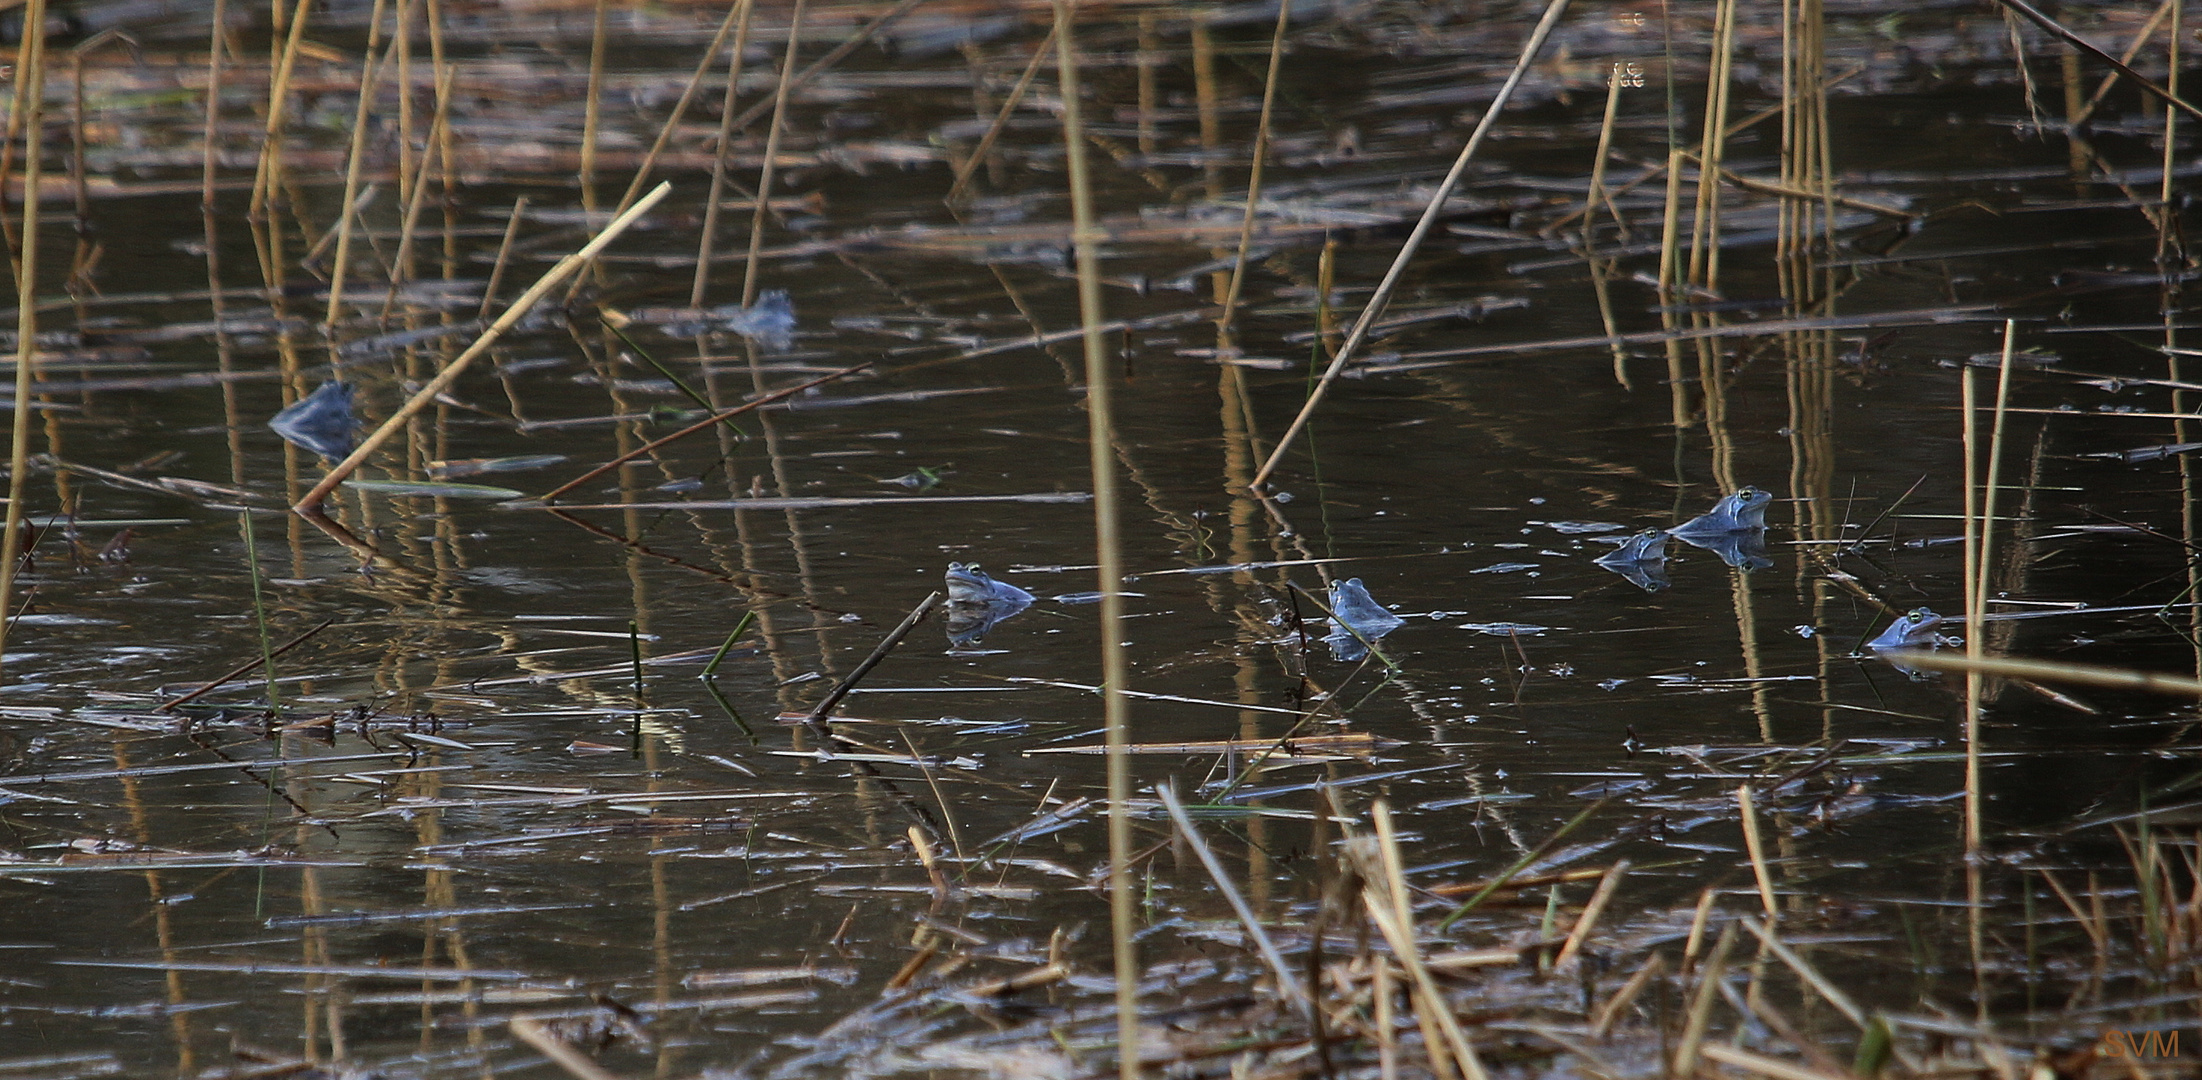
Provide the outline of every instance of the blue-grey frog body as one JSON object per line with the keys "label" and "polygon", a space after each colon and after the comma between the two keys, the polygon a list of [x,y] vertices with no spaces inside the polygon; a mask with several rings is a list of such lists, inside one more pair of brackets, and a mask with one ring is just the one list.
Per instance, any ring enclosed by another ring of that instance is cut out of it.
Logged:
{"label": "blue-grey frog body", "polygon": [[340,460],[352,452],[359,423],[353,411],[353,386],[331,379],[325,382],[311,394],[278,412],[268,423],[269,427],[286,440],[332,461]]}
{"label": "blue-grey frog body", "polygon": [[1773,498],[1772,494],[1754,486],[1747,486],[1720,499],[1710,511],[1670,530],[1671,534],[1687,540],[1693,536],[1714,536],[1766,528],[1765,511]]}
{"label": "blue-grey frog body", "polygon": [[1939,642],[1938,630],[1946,621],[1944,617],[1926,607],[1919,607],[1900,617],[1866,646],[1875,651],[1931,647]]}
{"label": "blue-grey frog body", "polygon": [[1334,617],[1332,632],[1324,639],[1338,661],[1357,661],[1368,654],[1367,643],[1375,641],[1404,624],[1404,620],[1379,604],[1371,597],[1360,578],[1332,582],[1328,601]]}
{"label": "blue-grey frog body", "polygon": [[1029,606],[1035,599],[1032,594],[1015,586],[993,579],[976,563],[950,563],[945,580],[948,601],[952,604],[1008,604],[1020,607]]}
{"label": "blue-grey frog body", "polygon": [[977,645],[996,624],[1026,610],[1035,600],[1033,594],[1009,584],[994,580],[975,563],[951,563],[945,577],[947,595],[945,627],[952,649],[963,650]]}

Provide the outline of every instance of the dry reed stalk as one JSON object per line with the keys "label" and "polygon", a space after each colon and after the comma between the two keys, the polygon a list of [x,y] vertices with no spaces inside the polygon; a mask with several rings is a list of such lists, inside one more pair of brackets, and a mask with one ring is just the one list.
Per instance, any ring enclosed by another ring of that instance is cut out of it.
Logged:
{"label": "dry reed stalk", "polygon": [[[266,120],[248,216],[257,219],[263,214],[276,179],[275,171],[290,84],[312,0],[299,0],[289,21],[288,36],[273,46],[279,50],[274,75],[271,79]],[[271,0],[277,11],[281,10],[281,0]]]}
{"label": "dry reed stalk", "polygon": [[1716,896],[1715,890],[1709,886],[1702,889],[1694,911],[1690,928],[1686,938],[1681,970],[1686,973],[1691,969],[1702,947],[1705,933]]}
{"label": "dry reed stalk", "polygon": [[[1370,807],[1376,835],[1364,849],[1364,903],[1407,973],[1419,1004],[1416,1010],[1417,1022],[1425,1025],[1425,1036],[1433,1073],[1441,1078],[1448,1074],[1442,1064],[1441,1050],[1448,1054],[1464,1080],[1487,1080],[1480,1059],[1421,955],[1395,830],[1388,802],[1380,798]],[[1428,1025],[1433,1022],[1444,1038],[1442,1044],[1428,1040]]]}
{"label": "dry reed stalk", "polygon": [[661,185],[626,213],[613,220],[583,248],[559,261],[520,297],[467,348],[378,427],[292,507],[295,512],[308,516],[316,515],[326,496],[411,418],[451,386],[470,363],[484,353],[538,301],[622,234],[670,192],[670,183]]}
{"label": "dry reed stalk", "polygon": [[1680,148],[1670,148],[1666,171],[1667,178],[1662,221],[1662,236],[1658,272],[1658,288],[1662,328],[1667,334],[1665,345],[1672,410],[1671,417],[1672,426],[1681,430],[1689,425],[1688,396],[1682,363],[1683,357],[1681,339],[1673,333],[1678,329],[1676,308],[1680,295],[1677,276],[1680,268],[1680,236],[1679,215],[1682,165],[1686,156]]}
{"label": "dry reed stalk", "polygon": [[1137,989],[1139,970],[1135,946],[1136,912],[1132,877],[1129,674],[1122,629],[1124,614],[1121,525],[1113,447],[1115,439],[1113,416],[1114,376],[1102,331],[1103,311],[1097,248],[1102,236],[1097,227],[1082,116],[1074,22],[1076,0],[1055,0],[1054,19],[1059,86],[1062,98],[1065,150],[1070,190],[1089,421],[1088,447],[1093,489],[1097,586],[1102,595],[1099,614],[1107,757],[1109,876],[1119,1075],[1124,1080],[1137,1080],[1140,1074]]}
{"label": "dry reed stalk", "polygon": [[607,41],[607,24],[609,0],[595,0],[582,138],[579,154],[579,182],[585,210],[595,211],[596,153],[601,117],[603,73]]}
{"label": "dry reed stalk", "polygon": [[[2003,440],[2015,334],[2015,320],[2006,320],[1986,469],[1986,490],[1976,498],[1969,487],[1975,472],[1972,379],[1966,379],[1966,403],[1968,503],[1966,608],[1967,612],[1966,657],[1976,662],[1983,657],[1985,607],[1992,571],[1993,522],[1997,503]],[[1967,672],[1965,844],[1969,854],[1978,854],[1982,840],[1982,823],[1979,754],[1979,711],[1984,678],[1977,670]],[[1979,510],[1976,516],[1970,510],[1977,503]]]}
{"label": "dry reed stalk", "polygon": [[511,250],[528,205],[529,197],[524,194],[517,197],[486,284],[477,317],[486,319],[493,304],[496,292],[509,265]]}
{"label": "dry reed stalk", "polygon": [[1288,966],[1259,919],[1242,896],[1185,811],[1171,784],[1165,783],[1155,789],[1181,836],[1194,853],[1230,906],[1259,954],[1270,968],[1279,988],[1294,1004],[1311,1025],[1316,1022],[1316,1003]]}
{"label": "dry reed stalk", "polygon": [[1408,265],[1441,214],[1445,203],[1465,175],[1465,170],[1510,99],[1568,5],[1569,0],[1550,0],[1509,74],[1440,184],[1346,339],[1299,411],[1249,485],[1258,493],[1305,427],[1317,406],[1383,314]]}
{"label": "dry reed stalk", "polygon": [[15,587],[20,566],[25,561],[23,508],[26,497],[38,320],[36,297],[41,198],[46,38],[45,34],[46,0],[27,0],[22,16],[27,43],[20,49],[15,117],[20,119],[24,138],[23,164],[24,190],[16,276],[18,297],[16,362],[7,505],[4,518],[4,539],[0,539],[0,653],[4,650],[17,598]]}
{"label": "dry reed stalk", "polygon": [[753,0],[736,0],[737,30],[734,44],[729,56],[726,88],[723,96],[721,117],[714,144],[712,179],[707,196],[695,271],[690,298],[690,307],[699,309],[703,306],[711,259],[717,234],[720,205],[726,181],[726,167],[734,131],[732,126],[733,110],[737,100],[743,62],[750,35]]}
{"label": "dry reed stalk", "polygon": [[382,316],[388,319],[398,298],[398,285],[414,278],[413,262],[416,234],[428,184],[430,161],[441,156],[445,142],[442,136],[448,129],[452,70],[440,72],[436,88],[437,104],[431,124],[429,138],[419,166],[415,171],[410,195],[403,207],[399,245],[393,260],[389,292],[386,297]]}
{"label": "dry reed stalk", "polygon": [[1856,1003],[1779,938],[1776,928],[1744,916],[1737,921],[1758,938],[1762,945],[1790,968],[1797,977],[1816,992],[1825,1001],[1862,1030],[1868,1026],[1871,1018]]}
{"label": "dry reed stalk", "polygon": [[756,301],[764,227],[776,173],[778,149],[786,125],[786,108],[792,93],[792,77],[799,49],[801,27],[808,0],[795,0],[787,32],[785,54],[773,100],[773,106],[750,231],[740,303],[746,307]]}
{"label": "dry reed stalk", "polygon": [[[2082,103],[2068,98],[2067,129],[2076,130],[2085,125],[2119,81],[2120,75],[2115,72],[2102,78],[2093,93]],[[2167,16],[2181,15],[2179,0],[2165,0],[2140,29],[2119,58],[2121,63],[2130,64],[2162,25]],[[2069,97],[2077,97],[2078,52],[2068,47],[2066,53]],[[2173,66],[2166,90],[2177,94],[2177,66]],[[2171,32],[2170,47],[2177,49],[2179,30],[2176,25]]]}
{"label": "dry reed stalk", "polygon": [[1556,970],[1564,966],[1577,955],[1630,866],[1629,860],[1624,859],[1617,862],[1605,872],[1567,937],[1563,946],[1552,962]]}
{"label": "dry reed stalk", "polygon": [[2143,691],[2179,696],[2202,697],[2202,680],[2192,677],[2094,665],[2034,660],[2011,657],[1973,657],[1945,652],[1901,651],[1887,654],[1890,658],[1911,666],[1932,670],[1974,672],[1980,675]]}
{"label": "dry reed stalk", "polygon": [[1618,1020],[1620,1016],[1666,967],[1662,954],[1652,953],[1633,975],[1604,1003],[1592,1014],[1590,1032],[1594,1038],[1603,1039]]}
{"label": "dry reed stalk", "polygon": [[348,149],[343,194],[339,203],[341,217],[335,229],[335,254],[330,273],[330,294],[323,325],[332,329],[338,322],[351,255],[351,245],[366,154],[366,145],[380,64],[375,55],[381,39],[381,24],[387,0],[375,0],[371,10],[368,37],[362,56],[362,69],[354,122]]}
{"label": "dry reed stalk", "polygon": [[[923,830],[913,824],[907,829],[906,834],[925,871],[934,890],[934,902],[931,910],[937,912],[949,899],[949,883],[939,864],[937,857]],[[923,767],[923,759],[912,746],[912,757]]]}
{"label": "dry reed stalk", "polygon": [[[224,66],[222,60],[226,44],[224,32],[228,0],[214,0],[210,26],[204,133],[202,151],[202,212],[211,215],[215,200],[215,185],[219,152],[219,129]],[[210,262],[216,258],[210,238],[208,256]],[[209,286],[219,295],[219,284],[214,284]]]}
{"label": "dry reed stalk", "polygon": [[[938,777],[932,765],[919,750],[907,732],[899,732],[911,757],[927,783],[942,817],[942,825],[961,865],[969,866],[970,861],[962,843],[960,827],[954,812],[953,802],[946,797],[939,784]],[[948,896],[945,878],[939,882],[938,891],[941,900],[944,904]],[[922,838],[921,830],[913,824],[910,829],[914,842]]]}
{"label": "dry reed stalk", "polygon": [[1748,855],[1764,910],[1771,921],[1779,916],[1773,884],[1764,856],[1763,842],[1760,833],[1751,786],[1747,783],[1736,788],[1736,796],[1740,810],[1741,825]]}
{"label": "dry reed stalk", "polygon": [[1226,335],[1230,332],[1246,275],[1247,263],[1262,184],[1262,176],[1267,157],[1275,94],[1281,67],[1281,55],[1291,13],[1291,0],[1281,0],[1271,44],[1260,113],[1252,151],[1245,206],[1232,269],[1218,322],[1219,329]]}
{"label": "dry reed stalk", "polygon": [[[790,90],[799,89],[852,53],[887,27],[898,21],[925,0],[898,0],[897,4],[876,18],[793,77],[788,84]],[[778,106],[759,102],[732,120],[732,127],[737,130],[744,130],[762,116],[768,107],[777,110]]]}
{"label": "dry reed stalk", "polygon": [[539,1019],[527,1016],[515,1016],[507,1024],[513,1035],[578,1080],[622,1080],[621,1076],[602,1067],[586,1054],[552,1033]]}
{"label": "dry reed stalk", "polygon": [[1688,1077],[1695,1073],[1699,1051],[1709,1025],[1713,1003],[1718,997],[1719,982],[1724,978],[1727,958],[1738,938],[1736,922],[1729,922],[1723,929],[1699,975],[1699,983],[1684,1025],[1682,1035],[1675,1049],[1670,1070],[1673,1075]]}
{"label": "dry reed stalk", "polygon": [[719,26],[649,149],[637,167],[635,174],[614,209],[614,213],[625,210],[641,192],[657,160],[685,115],[710,68],[748,7],[745,2],[732,6]]}
{"label": "dry reed stalk", "polygon": [[995,117],[969,157],[957,167],[952,185],[943,202],[952,206],[956,204],[979,166],[988,156],[1011,115],[1023,100],[1032,82],[1054,46],[1055,37],[1052,30],[1035,49],[1025,68],[997,112]]}
{"label": "dry reed stalk", "polygon": [[1774,1080],[1855,1080],[1848,1073],[1834,1072],[1788,1062],[1717,1043],[1704,1045],[1700,1052],[1705,1058]]}
{"label": "dry reed stalk", "polygon": [[1698,160],[1699,165],[1690,249],[1689,283],[1708,290],[1717,290],[1719,272],[1720,200],[1719,169],[1725,155],[1727,116],[1729,106],[1735,38],[1735,0],[1719,0],[1716,10],[1707,95]]}
{"label": "dry reed stalk", "polygon": [[2157,98],[2173,108],[2197,119],[2202,119],[2202,110],[2146,78],[2126,64],[2058,23],[2023,0],[1994,0],[2003,7],[2023,16],[2053,35],[2111,67],[2141,90]]}

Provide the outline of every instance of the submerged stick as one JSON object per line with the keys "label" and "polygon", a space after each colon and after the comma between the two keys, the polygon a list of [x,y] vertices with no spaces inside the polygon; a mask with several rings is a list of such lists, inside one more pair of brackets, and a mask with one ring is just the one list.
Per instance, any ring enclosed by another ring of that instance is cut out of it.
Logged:
{"label": "submerged stick", "polygon": [[1248,486],[1259,492],[1295,440],[1305,428],[1316,407],[1382,315],[1407,266],[1431,230],[1474,155],[1483,142],[1568,5],[1569,0],[1551,0],[1525,45],[1514,67],[1474,130],[1359,318],[1294,420],[1278,439],[1272,453]]}
{"label": "submerged stick", "polygon": [[837,684],[805,718],[805,723],[821,733],[822,737],[831,737],[823,726],[826,718],[855,687],[865,677],[931,612],[941,599],[941,592],[936,590],[910,612],[908,616],[875,647],[871,654]]}
{"label": "submerged stick", "polygon": [[668,444],[721,423],[728,419],[779,401],[820,385],[872,367],[875,361],[867,361],[767,395],[730,409],[718,412],[702,420],[639,447],[592,469],[540,497],[541,502],[548,504],[576,487]]}
{"label": "submerged stick", "polygon": [[[451,386],[470,363],[483,354],[549,292],[615,240],[667,195],[672,188],[669,182],[661,184],[626,213],[616,219],[579,251],[562,259],[522,295],[463,352],[417,392],[295,504],[292,510],[304,516],[315,515],[328,494],[362,465],[368,456],[396,433],[410,419]],[[27,385],[27,379],[19,379],[19,385]]]}
{"label": "submerged stick", "polygon": [[157,706],[156,711],[167,712],[197,699],[236,679],[253,668],[282,655],[291,649],[314,636],[334,623],[335,619],[331,617],[260,656],[253,657],[196,689],[178,697],[166,701]]}

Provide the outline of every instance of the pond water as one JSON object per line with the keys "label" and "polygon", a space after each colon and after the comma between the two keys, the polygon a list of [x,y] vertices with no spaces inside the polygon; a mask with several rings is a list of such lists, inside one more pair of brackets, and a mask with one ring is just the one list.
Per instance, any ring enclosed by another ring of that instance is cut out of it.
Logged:
{"label": "pond water", "polygon": [[[248,214],[268,28],[246,28],[228,87],[213,297],[197,185],[205,48],[185,37],[87,59],[87,228],[72,233],[66,189],[48,188],[34,473],[24,499],[40,533],[0,692],[0,1059],[51,1059],[25,1075],[225,1069],[239,1046],[398,1077],[552,1072],[505,1028],[515,1013],[590,1015],[595,994],[641,1012],[655,1041],[603,1059],[623,1073],[821,1075],[910,1069],[844,1023],[898,978],[996,979],[1062,955],[1081,994],[1107,983],[1099,642],[1089,433],[1055,67],[1047,62],[955,206],[943,197],[1049,30],[1044,8],[986,17],[920,11],[792,96],[755,285],[793,299],[792,341],[683,336],[725,73],[714,68],[658,166],[673,195],[373,458],[363,479],[428,480],[434,462],[537,458],[454,479],[536,496],[703,415],[667,373],[719,408],[869,361],[872,365],[581,484],[558,512],[491,499],[340,488],[329,508],[355,547],[284,511],[323,471],[265,423],[340,367],[371,427],[468,342],[517,199],[527,199],[496,294],[508,301],[606,216],[725,11],[615,12],[594,192],[575,184],[589,67],[589,11],[452,11],[449,190],[433,168],[412,251],[403,253],[397,89],[385,86],[341,321],[324,337],[329,252],[300,257],[336,225],[365,19],[314,24],[329,46],[302,66],[274,215]],[[1214,323],[1238,238],[1274,10],[1126,8],[1079,23],[1118,391],[1108,457],[1120,474],[1138,784],[1217,804],[1205,828],[1261,911],[1305,918],[1321,811],[1393,807],[1419,884],[1485,881],[1599,798],[1612,797],[1540,870],[1636,862],[1622,899],[1643,938],[1710,887],[1756,900],[1733,795],[1743,778],[1797,776],[1759,794],[1776,877],[1800,920],[1862,943],[1827,963],[1889,978],[1856,992],[1893,1005],[1975,993],[1917,950],[1962,946],[1963,679],[1909,676],[1859,650],[1902,611],[1963,612],[1961,372],[2016,320],[1991,606],[1996,650],[2171,671],[2195,670],[2188,459],[2144,448],[2193,441],[2181,369],[2186,203],[2161,207],[2163,109],[2116,88],[2081,141],[2060,128],[2066,72],[2100,80],[2030,29],[2033,115],[2001,19],[1972,5],[1847,5],[1827,21],[1834,247],[1778,253],[1782,26],[1770,5],[1744,5],[1730,108],[1726,166],[1761,186],[1724,192],[1717,282],[1668,319],[1708,329],[1668,351],[1656,283],[1669,131],[1695,150],[1707,80],[1709,12],[1580,3],[1486,143],[1371,340],[1256,499],[1247,486],[1307,396],[1326,325],[1349,326],[1503,76],[1540,5],[1337,4],[1309,9],[1288,34],[1257,228],[1232,335]],[[2069,690],[2094,711],[2004,684],[1986,709],[1982,784],[1995,910],[2037,902],[2026,872],[2126,867],[2106,820],[2192,800],[2194,707],[2176,698]],[[859,753],[825,754],[805,715],[935,589],[954,561],[1037,597],[962,646],[932,617],[856,685],[835,718]],[[1637,580],[1594,561],[1634,531],[1680,525],[1743,484],[1773,493],[1758,569],[1676,540]],[[1149,959],[1199,958],[1227,910],[1182,848],[1142,864]],[[737,305],[768,117],[733,146],[705,306]],[[1321,607],[1347,578],[1402,620],[1367,661],[1337,660]],[[1623,72],[1606,179],[1628,234],[1603,214],[1593,261],[1564,217],[1583,203],[1615,65]],[[769,98],[789,11],[760,5],[738,108]],[[1450,932],[1463,946],[1515,942],[1546,902],[1541,893]],[[430,147],[435,82],[418,29],[405,136]],[[2088,11],[2081,32],[2122,49],[2154,5]],[[816,11],[805,62],[884,6]],[[907,1044],[984,1026],[961,1012],[892,1031]],[[943,901],[912,848],[912,829],[959,879]],[[2020,1018],[2031,1008],[2016,973],[1986,992]],[[2191,121],[2173,139],[2177,187],[2192,181]],[[240,676],[186,706],[159,707],[242,664]],[[1345,737],[1254,759],[1282,737]],[[1169,839],[1159,812],[1138,824],[1141,847]],[[697,675],[746,617],[712,679]]]}

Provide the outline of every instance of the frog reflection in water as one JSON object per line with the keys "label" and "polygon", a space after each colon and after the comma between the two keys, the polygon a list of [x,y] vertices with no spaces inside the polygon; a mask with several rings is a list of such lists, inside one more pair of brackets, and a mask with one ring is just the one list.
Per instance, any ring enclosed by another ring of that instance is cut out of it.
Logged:
{"label": "frog reflection in water", "polygon": [[1025,610],[1035,599],[1032,594],[1012,585],[994,580],[976,563],[951,563],[945,577],[947,597],[946,630],[952,648],[964,648],[979,643],[996,624]]}

